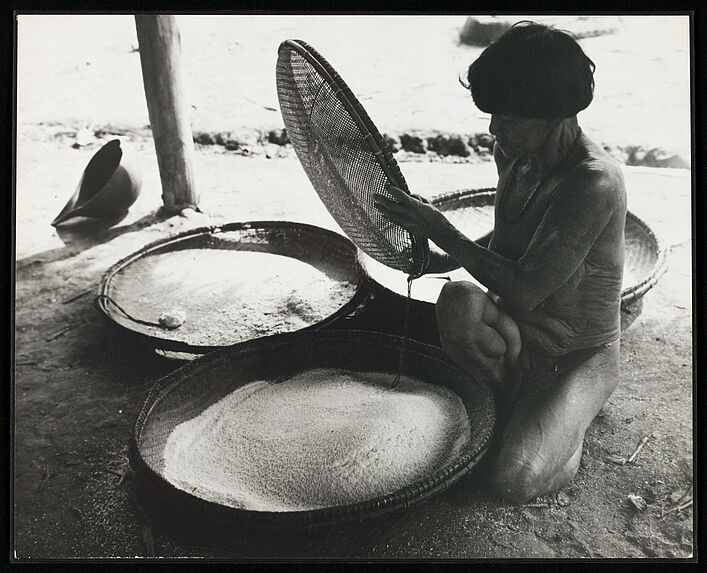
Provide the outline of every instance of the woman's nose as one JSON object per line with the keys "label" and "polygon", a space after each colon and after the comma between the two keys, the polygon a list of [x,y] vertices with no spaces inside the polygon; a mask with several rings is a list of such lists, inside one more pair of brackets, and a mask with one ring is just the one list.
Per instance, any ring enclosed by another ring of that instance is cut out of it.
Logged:
{"label": "woman's nose", "polygon": [[492,115],[491,118],[489,126],[489,133],[494,136],[497,135],[498,127],[498,122],[494,115]]}

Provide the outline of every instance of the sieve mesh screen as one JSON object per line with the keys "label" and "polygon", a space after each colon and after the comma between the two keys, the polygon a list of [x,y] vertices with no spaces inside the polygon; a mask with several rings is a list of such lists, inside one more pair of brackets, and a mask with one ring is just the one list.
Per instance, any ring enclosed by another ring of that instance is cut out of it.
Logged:
{"label": "sieve mesh screen", "polygon": [[277,91],[282,115],[291,142],[306,173],[325,206],[342,229],[357,246],[379,262],[415,277],[423,274],[429,259],[428,241],[414,236],[375,209],[373,195],[377,193],[392,198],[386,188],[391,184],[409,193],[406,182],[385,142],[363,108],[343,80],[321,55],[303,41],[285,40],[280,46],[276,70]]}

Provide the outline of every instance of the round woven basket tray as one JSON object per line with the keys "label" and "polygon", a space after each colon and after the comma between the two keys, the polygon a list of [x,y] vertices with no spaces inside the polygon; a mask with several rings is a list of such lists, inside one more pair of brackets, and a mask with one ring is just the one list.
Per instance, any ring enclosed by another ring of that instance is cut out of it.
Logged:
{"label": "round woven basket tray", "polygon": [[[627,212],[625,230],[625,255],[624,276],[620,307],[625,311],[654,286],[667,268],[666,249],[647,224],[632,213]],[[492,230],[494,218],[493,208],[495,196],[495,188],[465,189],[436,196],[431,200],[454,225],[470,238],[477,239]],[[406,278],[403,274],[384,267],[363,254],[359,257],[366,281],[371,289],[380,294],[406,296],[407,288]],[[434,303],[445,281],[440,279],[440,275],[429,275],[414,281],[411,297],[423,302]],[[454,280],[466,280],[475,281],[463,268],[444,275]]]}
{"label": "round woven basket tray", "polygon": [[[355,245],[344,236],[315,226],[285,221],[255,221],[234,223],[196,229],[150,244],[112,266],[103,276],[95,302],[96,307],[112,324],[158,350],[198,355],[261,336],[303,329],[327,327],[355,310],[364,296],[360,283],[360,269],[357,263]],[[160,314],[175,306],[184,310],[187,318],[182,326],[171,329],[159,325]],[[305,275],[299,286],[290,273],[294,270]],[[263,255],[280,255],[263,259]]]}
{"label": "round woven basket tray", "polygon": [[[198,415],[221,398],[252,381],[266,379],[283,381],[296,373],[315,368],[333,368],[367,372],[391,373],[391,379],[398,370],[401,342],[399,337],[363,331],[309,331],[270,336],[236,345],[210,354],[181,368],[159,381],[150,391],[136,422],[129,446],[130,461],[138,479],[141,499],[146,500],[159,522],[210,530],[229,531],[228,527],[308,528],[335,523],[353,523],[408,507],[445,489],[471,470],[486,451],[495,428],[495,404],[491,390],[457,369],[440,349],[409,340],[405,347],[402,373],[422,381],[448,387],[461,398],[470,421],[470,439],[457,456],[427,477],[384,495],[358,503],[303,511],[257,511],[238,509],[203,499],[173,485],[163,476],[165,447],[168,437],[177,425]],[[263,419],[262,424],[277,424],[277,419]]]}

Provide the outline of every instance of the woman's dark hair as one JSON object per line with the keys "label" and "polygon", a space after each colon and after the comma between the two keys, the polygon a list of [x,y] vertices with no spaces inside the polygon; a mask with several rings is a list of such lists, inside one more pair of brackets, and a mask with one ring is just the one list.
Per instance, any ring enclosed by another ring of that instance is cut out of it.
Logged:
{"label": "woman's dark hair", "polygon": [[467,75],[468,84],[462,84],[468,88],[477,107],[485,113],[497,113],[540,118],[560,118],[571,117],[588,106],[593,98],[595,64],[585,54],[577,42],[569,33],[550,27],[527,21],[517,23],[509,29],[495,42],[486,48],[470,66]]}

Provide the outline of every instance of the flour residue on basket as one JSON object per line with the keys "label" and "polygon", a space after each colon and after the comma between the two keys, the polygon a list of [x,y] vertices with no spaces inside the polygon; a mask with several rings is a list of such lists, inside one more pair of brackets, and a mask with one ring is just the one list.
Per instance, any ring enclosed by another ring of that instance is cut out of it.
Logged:
{"label": "flour residue on basket", "polygon": [[346,370],[317,368],[302,372],[281,383],[264,380],[254,381],[230,393],[195,417],[175,427],[165,444],[163,476],[175,486],[203,499],[236,508],[260,511],[298,511],[352,504],[379,497],[431,476],[458,457],[470,440],[470,422],[464,405],[457,394],[443,387],[402,376],[395,389],[390,388],[390,373],[363,373]]}
{"label": "flour residue on basket", "polygon": [[337,311],[352,298],[357,286],[354,282],[335,279],[316,266],[292,257],[264,252],[205,249],[183,249],[149,256],[132,263],[129,273],[120,273],[113,278],[111,294],[131,316],[154,322],[166,311],[174,312],[178,309],[186,317],[183,324],[173,330],[147,326],[152,335],[199,345],[225,345],[266,335],[298,330],[320,322]]}

